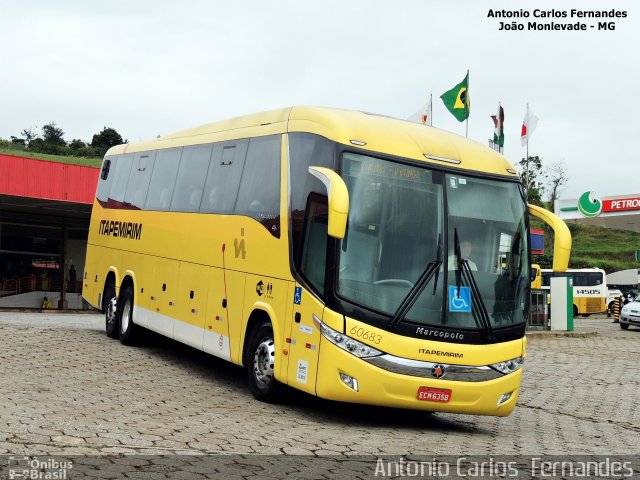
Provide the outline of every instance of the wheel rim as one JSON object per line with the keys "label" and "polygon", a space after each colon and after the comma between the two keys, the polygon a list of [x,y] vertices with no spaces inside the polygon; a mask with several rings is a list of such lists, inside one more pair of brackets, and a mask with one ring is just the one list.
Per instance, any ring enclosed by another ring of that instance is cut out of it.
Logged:
{"label": "wheel rim", "polygon": [[112,329],[115,324],[116,320],[117,300],[115,297],[108,302],[105,314],[106,316],[107,327]]}
{"label": "wheel rim", "polygon": [[275,352],[274,341],[270,338],[264,338],[257,347],[255,352],[253,365],[255,377],[259,385],[265,387],[272,381],[274,374],[274,362]]}
{"label": "wheel rim", "polygon": [[121,332],[123,333],[127,331],[128,330],[131,317],[131,304],[130,300],[127,299],[123,307],[122,315],[121,320]]}

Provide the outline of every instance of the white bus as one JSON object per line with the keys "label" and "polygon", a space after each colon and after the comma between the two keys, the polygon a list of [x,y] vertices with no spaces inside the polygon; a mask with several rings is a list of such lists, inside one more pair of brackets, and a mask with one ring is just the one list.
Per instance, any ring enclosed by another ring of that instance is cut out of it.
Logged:
{"label": "white bus", "polygon": [[[570,269],[559,275],[572,277],[573,292],[573,311],[574,317],[580,315],[587,316],[591,314],[604,313],[607,311],[607,292],[606,274],[603,269],[595,268],[585,268],[581,269]],[[550,289],[550,279],[553,273],[551,269],[542,269],[542,289]]]}

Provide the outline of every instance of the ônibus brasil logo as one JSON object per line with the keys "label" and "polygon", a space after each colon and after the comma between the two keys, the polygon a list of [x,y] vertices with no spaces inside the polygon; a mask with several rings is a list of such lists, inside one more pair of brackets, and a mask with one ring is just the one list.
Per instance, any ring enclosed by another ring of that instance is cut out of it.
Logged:
{"label": "\u00f4nibus brasil logo", "polygon": [[602,208],[602,203],[600,199],[596,197],[589,190],[580,196],[578,202],[578,208],[581,213],[586,217],[595,217],[601,212]]}

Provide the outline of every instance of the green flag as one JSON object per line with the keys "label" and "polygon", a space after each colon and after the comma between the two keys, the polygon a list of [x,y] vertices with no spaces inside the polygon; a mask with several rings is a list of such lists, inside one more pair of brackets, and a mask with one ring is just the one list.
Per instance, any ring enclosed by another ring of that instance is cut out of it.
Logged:
{"label": "green flag", "polygon": [[446,107],[453,115],[457,120],[461,122],[468,118],[469,114],[470,106],[468,91],[468,74],[466,75],[462,82],[443,94],[440,97]]}

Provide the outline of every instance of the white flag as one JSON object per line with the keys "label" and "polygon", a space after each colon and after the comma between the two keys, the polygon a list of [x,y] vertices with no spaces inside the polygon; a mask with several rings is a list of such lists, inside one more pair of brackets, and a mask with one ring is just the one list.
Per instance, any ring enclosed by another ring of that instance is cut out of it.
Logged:
{"label": "white flag", "polygon": [[432,126],[432,97],[430,97],[429,101],[419,110],[407,119],[410,121],[423,124],[428,126]]}
{"label": "white flag", "polygon": [[521,133],[521,142],[522,146],[525,146],[536,127],[538,121],[538,117],[530,111],[528,104],[527,109],[523,122]]}

